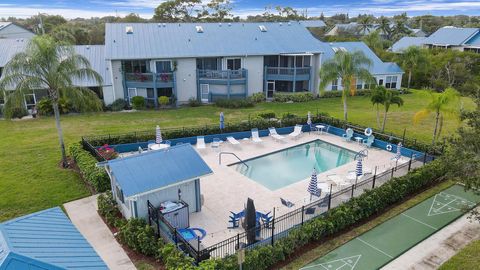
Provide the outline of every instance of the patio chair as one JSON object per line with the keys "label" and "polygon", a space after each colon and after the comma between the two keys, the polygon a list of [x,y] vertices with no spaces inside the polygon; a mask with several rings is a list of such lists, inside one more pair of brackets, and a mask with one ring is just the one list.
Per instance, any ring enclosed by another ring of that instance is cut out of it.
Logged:
{"label": "patio chair", "polygon": [[347,128],[346,131],[346,133],[341,136],[343,137],[345,141],[351,141],[352,138],[354,133],[353,129],[349,128]]}
{"label": "patio chair", "polygon": [[368,138],[363,140],[363,145],[364,145],[368,148],[370,148],[374,142],[375,137],[373,136],[375,135],[371,135],[367,137]]}
{"label": "patio chair", "polygon": [[212,149],[213,149],[217,151],[220,149],[220,145],[222,141],[218,138],[214,138],[211,144]]}
{"label": "patio chair", "polygon": [[231,211],[230,212],[232,215],[228,217],[230,218],[229,223],[232,225],[227,228],[238,228],[240,224],[240,218],[244,217],[244,211],[238,212],[240,213],[235,213]]}
{"label": "patio chair", "polygon": [[269,228],[270,224],[271,220],[272,222],[273,217],[271,216],[270,215],[271,212],[266,213],[262,213],[257,211],[257,214],[259,218],[260,218],[267,228]]}
{"label": "patio chair", "polygon": [[260,139],[259,132],[257,128],[255,128],[251,130],[252,137],[251,138],[253,142],[258,143],[262,142],[264,140]]}
{"label": "patio chair", "polygon": [[301,125],[297,125],[294,127],[294,131],[287,136],[291,137],[292,139],[296,139],[303,133],[302,130],[303,126]]}
{"label": "patio chair", "polygon": [[295,204],[282,198],[280,198],[282,205],[283,205],[289,208],[293,207]]}
{"label": "patio chair", "polygon": [[229,136],[226,138],[229,143],[233,145],[238,145],[241,143],[232,136]]}
{"label": "patio chair", "polygon": [[270,127],[269,130],[269,136],[270,136],[275,140],[279,141],[283,141],[285,138],[285,136],[279,135],[274,127]]}
{"label": "patio chair", "polygon": [[199,136],[197,137],[196,148],[199,149],[205,149],[206,147],[205,143],[204,136]]}

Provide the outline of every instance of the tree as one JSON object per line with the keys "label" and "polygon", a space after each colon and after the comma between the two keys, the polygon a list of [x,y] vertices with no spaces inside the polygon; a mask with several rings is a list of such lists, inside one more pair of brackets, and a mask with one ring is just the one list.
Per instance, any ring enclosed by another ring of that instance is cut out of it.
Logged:
{"label": "tree", "polygon": [[383,86],[376,86],[372,91],[370,98],[372,105],[376,107],[376,113],[377,127],[380,128],[380,114],[379,105],[384,103],[384,99],[385,99],[384,93],[385,87]]}
{"label": "tree", "polygon": [[411,30],[406,26],[406,21],[404,20],[402,20],[398,19],[400,20],[396,20],[394,25],[392,33],[395,40],[398,40],[404,36],[409,35],[411,34]]}
{"label": "tree", "polygon": [[373,82],[374,80],[368,69],[372,65],[371,60],[364,55],[362,51],[356,51],[352,53],[346,52],[339,50],[334,57],[324,62],[320,70],[320,76],[321,80],[320,87],[320,91],[324,91],[326,86],[334,80],[341,79],[342,89],[342,98],[344,113],[344,120],[347,121],[347,99],[348,95],[354,96],[356,88],[356,80],[360,80],[367,83]]}
{"label": "tree", "polygon": [[192,15],[195,11],[198,12],[198,6],[203,2],[200,0],[173,0],[171,1],[165,1],[160,4],[155,10],[154,17],[153,15],[153,20],[157,21],[166,22],[192,22],[195,16]]}
{"label": "tree", "polygon": [[390,20],[387,18],[383,16],[381,16],[378,21],[379,25],[377,29],[381,31],[382,35],[388,39],[389,41],[391,38],[391,32],[392,30],[390,26]]}
{"label": "tree", "polygon": [[430,101],[425,108],[418,112],[414,116],[414,123],[416,124],[428,116],[433,113],[435,114],[435,125],[433,133],[432,144],[434,144],[436,140],[440,136],[442,129],[444,121],[444,115],[456,115],[457,111],[456,105],[458,104],[459,98],[459,93],[453,88],[447,88],[444,92],[439,94],[429,90],[430,97]]}
{"label": "tree", "polygon": [[400,54],[398,56],[398,61],[404,70],[408,72],[408,76],[407,89],[410,89],[412,74],[416,68],[417,68],[421,67],[425,65],[427,60],[426,61],[425,51],[415,46],[411,46],[406,49]]}
{"label": "tree", "polygon": [[363,37],[362,39],[378,56],[383,50],[383,41],[379,34],[378,30],[376,30]]}
{"label": "tree", "polygon": [[48,97],[52,102],[61,151],[62,159],[62,164],[65,168],[68,165],[66,157],[62,128],[61,128],[58,104],[60,98],[65,98],[79,111],[85,111],[94,110],[98,111],[102,109],[102,103],[94,92],[86,88],[74,86],[73,83],[76,80],[87,79],[96,81],[100,87],[102,84],[102,78],[98,73],[91,69],[90,63],[86,58],[75,53],[73,47],[57,43],[52,37],[46,36],[37,36],[30,41],[25,51],[17,54],[8,62],[4,68],[3,78],[0,82],[0,89],[14,89],[7,97],[8,101],[5,106],[6,111],[16,109],[15,104],[22,103],[25,93],[29,93],[35,89],[46,89],[48,93]]}
{"label": "tree", "polygon": [[359,17],[357,22],[358,26],[358,28],[357,30],[360,35],[366,35],[369,33],[373,26],[373,17],[370,15],[366,15]]}
{"label": "tree", "polygon": [[382,125],[381,132],[384,132],[386,123],[387,117],[388,112],[391,105],[397,105],[398,107],[403,106],[404,101],[403,100],[399,95],[398,91],[385,89],[384,94],[383,104],[384,106],[384,117]]}

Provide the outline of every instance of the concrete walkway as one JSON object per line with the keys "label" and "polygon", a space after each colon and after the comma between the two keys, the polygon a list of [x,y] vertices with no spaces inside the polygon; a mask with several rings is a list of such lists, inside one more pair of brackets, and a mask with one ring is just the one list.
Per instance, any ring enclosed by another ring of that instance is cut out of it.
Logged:
{"label": "concrete walkway", "polygon": [[468,218],[469,214],[466,214],[411,249],[382,268],[384,270],[408,269],[409,270],[424,270],[437,269],[461,249],[471,242],[480,238],[480,224],[477,222],[471,222]]}
{"label": "concrete walkway", "polygon": [[94,248],[99,255],[105,262],[110,269],[115,270],[127,270],[136,269],[136,268],[123,249],[116,240],[107,226],[100,217],[97,212],[97,202],[96,204],[97,195],[96,195],[85,198],[64,204],[67,213],[72,222]]}

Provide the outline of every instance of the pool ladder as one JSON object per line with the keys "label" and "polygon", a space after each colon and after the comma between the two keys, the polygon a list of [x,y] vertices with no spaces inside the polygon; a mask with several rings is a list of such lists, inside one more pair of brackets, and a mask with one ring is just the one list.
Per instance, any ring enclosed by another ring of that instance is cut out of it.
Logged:
{"label": "pool ladder", "polygon": [[357,160],[357,158],[363,159],[364,157],[368,157],[368,149],[364,149],[360,151],[355,154],[354,159],[355,160]]}
{"label": "pool ladder", "polygon": [[221,159],[223,154],[227,154],[232,155],[237,158],[240,162],[248,168],[250,167],[241,159],[234,153],[232,152],[220,152],[219,155],[219,165],[221,165],[221,160],[223,159]]}

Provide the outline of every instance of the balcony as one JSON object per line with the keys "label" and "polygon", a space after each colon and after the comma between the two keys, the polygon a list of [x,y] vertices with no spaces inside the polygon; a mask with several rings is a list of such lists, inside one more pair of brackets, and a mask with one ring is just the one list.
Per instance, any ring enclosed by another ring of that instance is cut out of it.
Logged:
{"label": "balcony", "polygon": [[238,70],[197,70],[197,76],[199,83],[206,84],[231,85],[242,84],[246,84],[248,73],[247,69],[242,69]]}
{"label": "balcony", "polygon": [[125,73],[124,75],[125,83],[127,88],[173,88],[175,80],[175,74],[172,72],[168,73]]}
{"label": "balcony", "polygon": [[311,72],[311,67],[265,67],[266,80],[272,80],[295,81],[303,81],[310,80]]}

